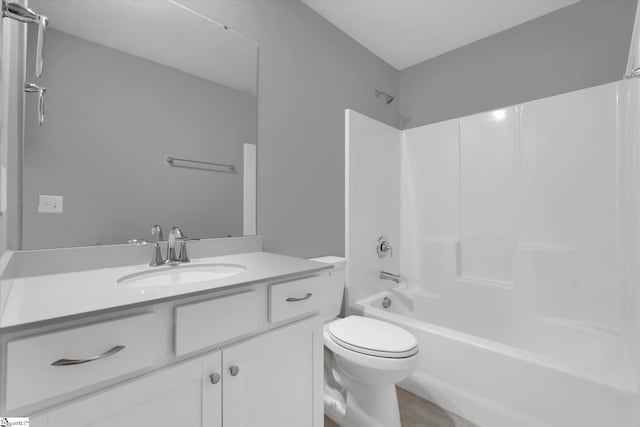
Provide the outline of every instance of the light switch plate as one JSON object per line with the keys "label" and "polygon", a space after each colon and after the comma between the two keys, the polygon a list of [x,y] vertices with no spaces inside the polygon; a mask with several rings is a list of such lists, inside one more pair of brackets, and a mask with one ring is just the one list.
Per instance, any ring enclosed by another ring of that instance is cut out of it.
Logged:
{"label": "light switch plate", "polygon": [[39,198],[38,213],[63,213],[63,196],[47,195],[40,195]]}

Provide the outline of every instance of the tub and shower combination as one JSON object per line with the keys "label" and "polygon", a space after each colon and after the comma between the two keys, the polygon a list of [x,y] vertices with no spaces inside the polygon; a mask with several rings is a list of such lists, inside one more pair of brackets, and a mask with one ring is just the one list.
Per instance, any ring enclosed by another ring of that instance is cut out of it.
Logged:
{"label": "tub and shower combination", "polygon": [[[638,388],[640,361],[638,278],[640,160],[639,103],[640,86],[636,80],[613,83],[462,118],[401,131],[349,110],[347,114],[347,294],[349,311],[390,322],[411,331],[421,343],[419,367],[401,386],[485,427],[630,427],[640,425],[640,396]],[[374,244],[382,234],[394,249],[393,257],[377,258]],[[399,285],[378,278],[380,270],[401,274],[404,279]]]}
{"label": "tub and shower combination", "polygon": [[[366,299],[359,304],[363,315],[391,322],[413,333],[420,343],[420,363],[416,371],[401,386],[455,413],[460,414],[485,426],[523,427],[527,426],[598,427],[630,426],[630,411],[637,396],[630,361],[627,357],[624,339],[604,332],[564,323],[555,319],[503,317],[501,307],[491,306],[490,302],[477,311],[459,310],[448,306],[437,297],[391,290]],[[508,328],[497,329],[496,324],[508,324]],[[383,308],[384,299],[392,303],[388,308]]]}

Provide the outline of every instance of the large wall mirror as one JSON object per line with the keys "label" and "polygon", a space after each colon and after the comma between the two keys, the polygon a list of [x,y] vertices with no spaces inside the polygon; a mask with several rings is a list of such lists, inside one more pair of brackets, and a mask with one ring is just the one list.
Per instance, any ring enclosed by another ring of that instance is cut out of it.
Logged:
{"label": "large wall mirror", "polygon": [[257,43],[173,1],[167,0],[31,0],[28,5],[49,17],[43,75],[39,79],[32,74],[37,31],[28,34],[26,80],[46,88],[44,125],[38,124],[38,94],[25,94],[23,177],[22,249],[32,249],[126,243],[131,238],[148,238],[151,226],[159,224],[166,230],[179,225],[186,235],[202,238],[235,236],[247,234],[245,198],[255,191],[255,182],[243,186],[243,176],[256,166],[252,158],[257,140]]}

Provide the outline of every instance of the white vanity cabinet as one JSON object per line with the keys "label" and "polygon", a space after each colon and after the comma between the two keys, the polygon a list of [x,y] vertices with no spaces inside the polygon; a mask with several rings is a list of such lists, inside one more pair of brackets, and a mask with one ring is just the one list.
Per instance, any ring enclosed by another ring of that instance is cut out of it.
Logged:
{"label": "white vanity cabinet", "polygon": [[248,340],[161,370],[94,394],[36,417],[31,423],[32,427],[84,427],[177,425],[184,427],[320,427],[323,379],[318,368],[323,364],[322,342],[319,317],[314,317],[266,332]]}
{"label": "white vanity cabinet", "polygon": [[[11,416],[31,416],[31,427],[72,427],[177,425],[187,427],[321,427],[323,423],[323,354],[322,319],[318,314],[323,296],[323,275],[314,275],[293,280],[262,283],[138,308],[104,320],[88,318],[66,327],[28,330],[3,338],[3,348],[8,357],[3,386],[6,391],[1,407]],[[52,366],[50,362],[68,356],[96,360],[68,366]],[[105,357],[90,358],[120,343],[123,350]]]}

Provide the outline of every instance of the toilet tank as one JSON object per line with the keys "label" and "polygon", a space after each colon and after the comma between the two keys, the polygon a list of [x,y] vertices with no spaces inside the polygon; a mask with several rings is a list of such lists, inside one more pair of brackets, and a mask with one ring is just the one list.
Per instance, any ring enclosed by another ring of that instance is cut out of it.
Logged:
{"label": "toilet tank", "polygon": [[327,279],[327,283],[324,289],[324,300],[322,310],[322,316],[324,321],[332,320],[338,317],[341,311],[344,293],[346,277],[346,267],[347,261],[345,258],[333,256],[327,256],[323,257],[313,258],[309,260],[333,265],[333,269],[326,271]]}

